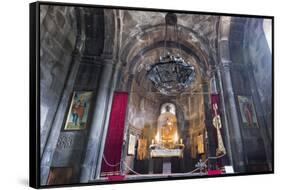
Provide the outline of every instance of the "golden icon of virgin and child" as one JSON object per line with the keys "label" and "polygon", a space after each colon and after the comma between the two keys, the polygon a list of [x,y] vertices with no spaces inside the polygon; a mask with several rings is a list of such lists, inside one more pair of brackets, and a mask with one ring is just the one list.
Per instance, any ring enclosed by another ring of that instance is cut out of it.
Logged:
{"label": "golden icon of virgin and child", "polygon": [[65,127],[65,130],[78,130],[86,128],[86,124],[88,116],[89,109],[92,95],[92,92],[74,92],[72,99],[72,100]]}

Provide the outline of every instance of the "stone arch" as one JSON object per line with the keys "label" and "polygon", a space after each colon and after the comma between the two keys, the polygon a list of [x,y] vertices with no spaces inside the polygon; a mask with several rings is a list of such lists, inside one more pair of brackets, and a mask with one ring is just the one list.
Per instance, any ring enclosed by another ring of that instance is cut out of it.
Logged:
{"label": "stone arch", "polygon": [[[123,45],[120,50],[120,60],[123,66],[122,73],[123,73],[120,79],[121,89],[125,89],[131,81],[129,77],[133,80],[138,77],[134,74],[136,74],[136,70],[143,62],[143,58],[150,54],[154,51],[160,52],[164,45],[164,33],[163,33],[165,25],[163,24],[159,24],[152,27],[143,27],[141,32],[137,33],[126,39]],[[208,80],[210,77],[210,70],[214,65],[216,57],[211,51],[210,44],[201,36],[191,29],[178,24],[179,32],[178,40],[174,39],[168,39],[166,43],[167,48],[173,49],[178,52],[183,52],[180,54],[185,54],[185,57],[189,57],[193,59],[193,64],[196,68],[196,73],[198,73],[196,77],[197,84],[194,84],[192,88],[189,88],[194,90],[202,80]],[[141,78],[145,78],[145,71],[144,69]],[[150,85],[149,89],[154,89]],[[148,91],[146,89],[140,91]],[[155,60],[157,58],[154,56]]]}
{"label": "stone arch", "polygon": [[[121,52],[120,59],[124,65],[130,65],[134,57],[156,46],[163,47],[164,36],[164,32],[165,24],[159,24],[152,27],[143,28],[142,31],[128,38],[125,42],[120,52]],[[178,41],[181,43],[181,47],[185,50],[199,58],[200,62],[207,67],[210,63],[214,63],[215,58],[212,54],[210,50],[211,48],[205,39],[197,34],[196,32],[191,29],[181,25],[178,25],[179,35]],[[175,43],[176,39],[169,40]],[[172,43],[169,45],[173,44],[174,47],[176,45]]]}
{"label": "stone arch", "polygon": [[104,41],[103,54],[105,57],[109,57],[115,59],[116,59],[117,49],[117,34],[118,30],[117,23],[117,10],[110,9],[106,9],[106,11],[104,11]]}
{"label": "stone arch", "polygon": [[[180,96],[162,96],[154,92],[150,93],[143,89],[137,89],[139,92],[135,92],[136,88],[139,87],[136,83],[135,79],[138,78],[136,74],[139,66],[143,61],[143,57],[147,57],[155,51],[159,51],[156,53],[161,53],[161,50],[164,46],[164,32],[165,24],[157,24],[152,26],[151,25],[141,26],[139,31],[128,35],[129,37],[124,40],[119,50],[120,54],[119,59],[122,65],[122,69],[120,72],[119,84],[121,84],[118,89],[127,90],[130,92],[130,99],[134,100],[130,107],[138,107],[141,101],[137,100],[145,97],[149,101],[153,102],[155,100],[153,108],[159,108],[156,110],[158,114],[148,112],[150,115],[153,114],[154,120],[156,120],[160,113],[160,109],[162,104],[167,102],[171,102],[177,107],[176,112],[178,118],[178,129],[183,136],[187,139],[187,128],[191,126],[187,120],[186,108],[180,105]],[[186,55],[190,55],[198,67],[203,77],[201,78],[207,79],[209,76],[209,72],[216,62],[216,54],[211,50],[212,48],[208,40],[201,36],[196,31],[182,25],[178,25],[180,32],[179,38],[178,42],[174,37],[167,39],[167,47],[175,51],[180,50]],[[128,125],[128,132],[132,126]],[[204,90],[200,87],[200,92]],[[155,59],[158,56],[153,55]],[[144,72],[146,71],[142,68],[141,68]]]}

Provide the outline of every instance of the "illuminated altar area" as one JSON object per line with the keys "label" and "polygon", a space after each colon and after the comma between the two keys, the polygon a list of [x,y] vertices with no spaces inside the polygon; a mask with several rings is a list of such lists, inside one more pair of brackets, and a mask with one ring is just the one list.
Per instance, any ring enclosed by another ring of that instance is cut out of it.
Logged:
{"label": "illuminated altar area", "polygon": [[[169,158],[173,157],[177,157],[182,158],[183,156],[183,152],[184,146],[181,138],[179,141],[179,138],[177,126],[177,120],[176,116],[175,107],[173,104],[167,103],[163,105],[162,104],[161,113],[157,122],[157,133],[150,146],[149,145],[150,152],[150,156],[151,158],[158,157]],[[163,173],[170,173],[171,171],[171,165],[170,160],[166,159],[166,162],[163,163]]]}
{"label": "illuminated altar area", "polygon": [[168,157],[166,158],[175,157],[183,157],[183,150],[184,146],[181,138],[179,141],[179,136],[177,126],[177,119],[175,113],[175,106],[172,104],[167,103],[163,105],[162,104],[161,113],[157,122],[157,133],[150,146],[149,145],[150,152],[150,156],[151,158],[156,157]]}

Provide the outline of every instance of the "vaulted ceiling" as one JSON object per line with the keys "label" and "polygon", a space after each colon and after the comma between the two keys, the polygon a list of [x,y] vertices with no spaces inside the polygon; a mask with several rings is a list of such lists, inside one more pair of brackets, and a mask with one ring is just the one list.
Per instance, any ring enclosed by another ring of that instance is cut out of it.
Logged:
{"label": "vaulted ceiling", "polygon": [[[154,88],[146,76],[146,68],[157,61],[162,54],[163,57],[163,52],[165,32],[165,17],[167,13],[163,12],[137,11],[127,10],[119,11],[120,23],[120,43],[120,59],[124,67],[123,72],[123,86],[127,86],[128,77],[133,76],[137,85],[134,90],[140,93],[155,92],[157,93],[157,89]],[[170,30],[170,35],[168,35],[167,48],[170,53],[179,54],[187,61],[194,65],[196,72],[196,81],[187,91],[195,90],[199,87],[203,80],[208,79],[208,72],[217,60],[217,42],[219,17],[215,16],[177,13],[178,36]]]}

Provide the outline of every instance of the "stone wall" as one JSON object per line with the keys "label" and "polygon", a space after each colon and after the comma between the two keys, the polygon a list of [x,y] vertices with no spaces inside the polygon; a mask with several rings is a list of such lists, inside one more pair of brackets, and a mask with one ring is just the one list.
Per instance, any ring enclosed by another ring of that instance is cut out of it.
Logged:
{"label": "stone wall", "polygon": [[[61,131],[59,137],[54,155],[52,162],[52,167],[69,167],[73,168],[74,172],[74,179],[73,177],[74,182],[79,182],[79,175],[81,162],[83,161],[83,152],[86,145],[88,132],[91,125],[92,119],[90,116],[93,115],[94,109],[96,102],[96,97],[98,89],[98,84],[101,72],[102,66],[94,61],[87,61],[82,59],[79,66],[74,85],[73,91],[92,91],[94,94],[94,96],[91,103],[91,107],[89,113],[89,119],[85,130],[71,131]],[[70,96],[68,103],[70,105],[71,98]],[[69,113],[65,113],[65,115]]]}
{"label": "stone wall", "polygon": [[[272,59],[272,55],[266,39],[266,34],[263,27],[263,22],[265,22],[265,19],[253,19],[252,21],[247,23],[249,28],[247,35],[247,41],[249,53],[247,58],[253,69],[253,80],[256,82],[258,95],[261,102],[261,108],[264,112],[258,112],[257,114],[262,117],[266,120],[266,125],[267,125],[270,138],[272,139],[272,73]],[[267,31],[267,32],[271,33],[271,30]]]}
{"label": "stone wall", "polygon": [[[41,163],[41,185],[46,184],[50,168],[65,167],[71,168],[73,172],[71,183],[79,182],[79,178],[80,168],[83,161],[83,155],[87,140],[89,130],[92,120],[90,115],[93,115],[98,86],[103,65],[101,56],[103,49],[104,32],[103,17],[103,9],[92,9],[84,8],[78,9],[73,7],[57,6],[41,6],[41,62],[40,66],[41,76],[41,151],[43,155]],[[69,109],[73,93],[76,91],[93,91],[94,95],[89,113],[89,118],[87,128],[83,130],[69,131],[65,131],[64,127]]]}
{"label": "stone wall", "polygon": [[72,53],[75,47],[77,32],[75,12],[74,7],[58,6],[52,6],[42,5],[40,15],[40,45],[41,43],[40,52],[40,88],[41,110],[40,114],[41,118],[41,153],[43,152],[57,109],[61,98],[66,79],[70,69],[72,61]]}
{"label": "stone wall", "polygon": [[[229,37],[230,41],[230,55],[232,63],[230,65],[230,69],[233,88],[239,120],[245,154],[246,170],[250,172],[268,170],[271,164],[270,152],[271,148],[271,142],[268,133],[271,129],[271,113],[272,109],[271,101],[272,95],[271,66],[272,68],[271,55],[265,39],[264,33],[259,23],[262,23],[262,19],[258,19],[250,18],[251,19],[235,17],[233,18]],[[238,96],[244,96],[252,99],[257,117],[258,127],[252,128],[243,126],[242,115],[239,104]]]}
{"label": "stone wall", "polygon": [[[103,9],[84,9],[79,11],[86,24],[85,35],[85,46],[83,50],[76,76],[74,80],[73,92],[76,91],[92,91],[94,94],[94,96],[91,103],[91,107],[89,113],[89,118],[86,129],[82,130],[74,131],[61,131],[59,137],[54,155],[52,162],[52,167],[70,167],[73,169],[74,173],[71,183],[75,182],[79,182],[80,167],[84,159],[84,152],[86,145],[88,135],[93,119],[91,116],[96,111],[100,111],[94,109],[96,103],[96,98],[98,91],[99,82],[101,73],[103,66],[100,58],[103,48],[103,31]],[[70,103],[72,97],[69,97],[68,106]],[[67,114],[65,112],[65,117]]]}

